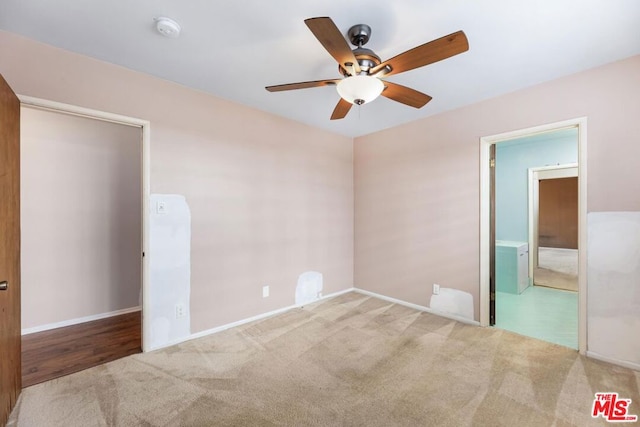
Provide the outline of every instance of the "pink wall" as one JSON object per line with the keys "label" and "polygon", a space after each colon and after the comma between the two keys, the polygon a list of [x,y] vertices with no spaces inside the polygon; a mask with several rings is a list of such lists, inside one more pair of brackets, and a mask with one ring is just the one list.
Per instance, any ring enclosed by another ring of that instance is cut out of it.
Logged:
{"label": "pink wall", "polygon": [[472,293],[475,303],[475,319],[479,317],[479,137],[585,116],[588,117],[588,211],[640,211],[640,170],[638,163],[640,156],[640,101],[640,55],[631,58],[469,106],[356,139],[354,143],[355,173],[355,286],[417,304],[428,306],[433,282]]}
{"label": "pink wall", "polygon": [[[311,268],[325,274],[325,294],[350,287],[354,280],[358,287],[417,304],[428,305],[432,282],[473,294],[478,319],[479,267],[479,137],[587,115],[588,119],[588,211],[640,210],[638,193],[640,146],[636,141],[640,131],[640,57],[635,57],[357,139],[353,143],[348,139],[147,76],[0,31],[0,71],[18,93],[146,119],[152,122],[152,192],[185,194],[192,210],[192,333],[293,303],[296,275]],[[271,298],[261,299],[261,286],[271,285]]]}
{"label": "pink wall", "polygon": [[140,128],[30,108],[21,108],[21,280],[22,328],[26,329],[138,306],[141,286],[140,278],[141,224],[141,132]]}
{"label": "pink wall", "polygon": [[[156,193],[173,193],[185,195],[192,212],[191,327],[193,333],[293,304],[298,274],[308,270],[323,272],[325,295],[353,286],[353,149],[352,140],[217,98],[159,79],[39,43],[5,32],[0,32],[0,71],[16,93],[149,120],[151,124],[151,192]],[[271,297],[262,299],[262,285],[270,285]]]}

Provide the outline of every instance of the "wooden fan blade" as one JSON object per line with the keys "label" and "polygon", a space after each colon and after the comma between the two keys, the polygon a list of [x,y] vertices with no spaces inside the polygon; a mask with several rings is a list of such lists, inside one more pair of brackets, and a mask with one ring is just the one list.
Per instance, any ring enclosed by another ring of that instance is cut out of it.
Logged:
{"label": "wooden fan blade", "polygon": [[311,81],[295,83],[285,84],[280,85],[268,86],[265,88],[267,91],[274,92],[292,90],[303,89],[317,87],[335,85],[341,80],[338,79],[336,80],[327,80]]}
{"label": "wooden fan blade", "polygon": [[459,31],[454,33],[421,45],[398,55],[380,64],[369,71],[369,75],[374,75],[379,72],[390,66],[391,70],[382,75],[387,76],[407,71],[440,61],[466,51],[469,49],[468,41],[463,31]]}
{"label": "wooden fan blade", "polygon": [[345,70],[350,71],[353,67],[356,74],[361,72],[358,62],[344,37],[333,21],[328,17],[319,17],[317,18],[311,18],[304,20],[307,26],[318,40],[324,47]]}
{"label": "wooden fan blade", "polygon": [[331,120],[341,119],[345,117],[353,105],[341,98],[340,99],[340,100],[336,106],[331,116]]}
{"label": "wooden fan blade", "polygon": [[383,91],[381,95],[385,97],[412,107],[417,108],[421,108],[432,99],[432,97],[413,89],[392,82],[384,81],[386,87]]}

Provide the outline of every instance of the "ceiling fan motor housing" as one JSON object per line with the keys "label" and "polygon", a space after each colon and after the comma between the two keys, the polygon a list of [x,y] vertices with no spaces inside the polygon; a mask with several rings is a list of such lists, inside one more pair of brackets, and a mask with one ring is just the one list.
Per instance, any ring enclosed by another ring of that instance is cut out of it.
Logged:
{"label": "ceiling fan motor housing", "polygon": [[[352,50],[357,60],[361,70],[361,74],[367,75],[369,69],[375,67],[381,63],[380,57],[375,54],[371,49],[360,47]],[[338,68],[340,73],[346,77],[353,74],[352,70],[346,70],[343,66],[339,64]]]}
{"label": "ceiling fan motor housing", "polygon": [[[351,43],[357,47],[352,50],[361,70],[361,75],[367,75],[370,68],[372,68],[381,63],[381,58],[370,49],[362,47],[369,41],[371,34],[371,27],[365,24],[359,24],[351,27],[348,32],[348,37]],[[339,71],[345,77],[353,75],[352,70],[347,70],[340,64],[338,65]]]}

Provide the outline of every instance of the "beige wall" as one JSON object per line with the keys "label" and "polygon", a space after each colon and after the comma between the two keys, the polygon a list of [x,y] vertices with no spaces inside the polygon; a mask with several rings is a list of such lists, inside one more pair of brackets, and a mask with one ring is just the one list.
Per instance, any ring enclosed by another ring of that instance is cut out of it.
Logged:
{"label": "beige wall", "polygon": [[[175,84],[42,44],[5,32],[0,32],[0,71],[17,93],[149,120],[151,124],[151,193],[172,193],[185,195],[192,212],[191,328],[193,333],[293,304],[298,274],[308,270],[323,272],[325,295],[353,286],[353,152],[351,139],[316,129],[179,86]],[[270,285],[271,297],[262,299],[262,285]]]}
{"label": "beige wall", "polygon": [[141,283],[141,129],[133,127],[30,108],[21,108],[21,161],[22,329],[31,328],[138,306]]}
{"label": "beige wall", "polygon": [[479,318],[479,138],[500,133],[583,116],[588,116],[588,211],[640,211],[640,170],[638,166],[640,125],[640,55],[631,58],[408,124],[356,139],[354,143],[355,171],[355,286],[417,304],[428,305],[433,283],[472,293],[475,303],[475,319]]}

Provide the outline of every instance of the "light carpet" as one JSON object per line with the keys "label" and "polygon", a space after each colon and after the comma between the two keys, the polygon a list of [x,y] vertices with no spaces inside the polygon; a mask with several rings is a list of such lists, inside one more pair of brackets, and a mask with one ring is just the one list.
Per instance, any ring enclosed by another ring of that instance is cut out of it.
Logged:
{"label": "light carpet", "polygon": [[578,275],[578,249],[554,248],[540,247],[538,253],[538,264],[540,267],[566,274],[576,276]]}
{"label": "light carpet", "polygon": [[544,268],[537,267],[534,272],[534,283],[535,285],[576,292],[578,291],[578,276],[568,274]]}
{"label": "light carpet", "polygon": [[479,328],[356,293],[347,294],[162,350],[129,357],[25,389],[9,421],[9,426],[392,426],[568,426],[607,425],[603,420],[590,417],[595,392],[613,391],[633,400],[629,412],[640,415],[640,372],[584,358],[574,350],[492,328]]}
{"label": "light carpet", "polygon": [[578,291],[578,251],[574,249],[554,248],[540,247],[538,253],[538,267],[534,269],[534,285],[542,286],[571,291]]}

